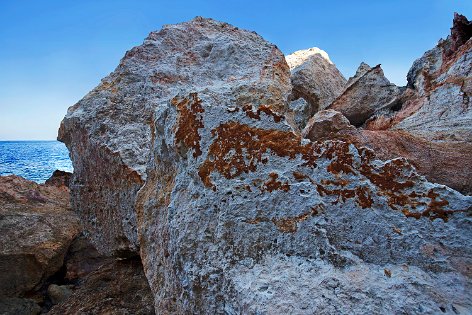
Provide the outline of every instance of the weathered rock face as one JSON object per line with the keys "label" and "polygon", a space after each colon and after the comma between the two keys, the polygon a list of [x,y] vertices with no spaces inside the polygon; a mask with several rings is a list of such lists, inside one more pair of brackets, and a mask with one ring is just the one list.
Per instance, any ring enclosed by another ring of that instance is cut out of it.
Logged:
{"label": "weathered rock face", "polygon": [[[242,110],[229,110],[221,100],[193,94],[177,97],[156,112],[153,158],[148,169],[148,180],[138,196],[138,218],[141,243],[141,254],[148,279],[156,297],[156,309],[163,313],[271,313],[275,310],[292,313],[333,312],[383,311],[392,313],[404,310],[411,312],[436,312],[442,307],[472,307],[472,300],[465,294],[456,295],[448,292],[466,292],[470,285],[467,263],[472,260],[472,252],[467,244],[472,231],[468,216],[471,210],[472,200],[444,186],[427,183],[403,158],[382,162],[374,159],[372,152],[342,141],[304,142],[272,111],[261,112],[257,117]],[[179,137],[179,130],[187,125],[189,117],[199,122],[199,128],[190,133],[198,141],[186,142]],[[422,309],[418,309],[418,300],[408,300],[403,297],[420,294]],[[353,291],[358,292],[363,304],[349,299]],[[361,278],[373,282],[369,289],[361,289],[365,284]],[[332,293],[336,288],[342,293],[339,297]],[[419,287],[411,282],[422,283]]]}
{"label": "weathered rock face", "polygon": [[[79,208],[94,241],[101,246],[103,252],[134,251],[139,246],[143,266],[153,294],[157,314],[264,314],[401,313],[471,312],[472,306],[471,288],[472,237],[472,198],[444,186],[429,182],[404,159],[378,160],[372,151],[359,146],[348,137],[359,133],[338,113],[329,110],[310,122],[304,134],[320,141],[304,140],[284,118],[288,111],[289,70],[280,52],[255,34],[219,22],[199,18],[187,23],[170,26],[150,35],[143,45],[129,51],[115,72],[90,94],[70,110],[61,127],[61,138],[68,143],[77,173],[72,185],[75,206]],[[368,102],[362,123],[376,110],[390,108],[389,97],[398,96],[398,89],[382,79],[381,69],[362,66],[344,93],[334,103],[342,99]],[[66,311],[59,308],[57,313],[75,312],[85,298],[79,296]],[[117,191],[120,197],[132,198],[120,209]],[[345,131],[346,138],[335,138],[322,140]],[[128,126],[139,133],[125,134]],[[124,221],[131,222],[127,231]],[[95,155],[103,160],[91,160]]]}
{"label": "weathered rock face", "polygon": [[372,68],[363,62],[359,67],[354,77],[350,78],[343,93],[335,99],[329,108],[341,112],[353,125],[358,126],[362,125],[374,112],[384,109],[388,109],[395,106],[401,93],[398,87],[390,83],[384,75],[383,71],[379,65]]}
{"label": "weathered rock face", "polygon": [[327,110],[319,112],[312,117],[301,135],[306,138],[314,141],[338,139],[351,142],[359,146],[364,146],[372,149],[376,157],[384,160],[405,157],[417,169],[418,173],[425,176],[429,181],[446,185],[467,194],[472,193],[472,168],[464,167],[462,163],[469,165],[472,161],[472,145],[467,143],[431,142],[403,131],[387,130],[367,130],[354,128],[342,114],[333,110]]}
{"label": "weathered rock face", "polygon": [[[117,69],[96,88],[69,110],[61,125],[59,139],[68,146],[74,167],[74,178],[71,186],[73,207],[79,212],[90,238],[101,252],[125,255],[137,251],[136,217],[134,206],[135,195],[146,178],[145,164],[148,159],[152,133],[154,129],[152,116],[154,109],[167,101],[181,91],[199,91],[212,87],[232,101],[232,106],[254,105],[253,93],[258,93],[257,104],[277,107],[282,113],[287,105],[285,101],[290,91],[289,72],[283,54],[273,45],[268,43],[255,33],[241,30],[227,24],[208,19],[197,18],[189,22],[166,26],[161,31],[151,33],[143,44],[127,52]],[[188,121],[190,129],[198,127],[190,125],[195,121]],[[187,133],[188,129],[180,132]]]}
{"label": "weathered rock face", "polygon": [[303,138],[309,139],[313,141],[321,141],[331,139],[338,139],[342,140],[344,135],[353,133],[357,133],[356,128],[350,124],[349,120],[343,115],[339,112],[334,110],[324,110],[316,113],[309,121],[302,133]]}
{"label": "weathered rock face", "polygon": [[291,73],[292,93],[291,100],[303,99],[307,101],[310,106],[310,110],[307,117],[310,117],[319,110],[325,109],[335,98],[341,94],[346,84],[346,80],[329,58],[328,54],[324,51],[317,48],[309,48],[311,49],[297,51],[285,57],[290,69]]}
{"label": "weathered rock face", "polygon": [[469,38],[472,34],[462,30],[463,24],[467,20],[464,16],[456,15],[450,37],[445,40],[441,40],[436,47],[428,51],[420,58],[414,62],[407,76],[409,89],[402,105],[401,110],[390,115],[379,115],[367,128],[372,129],[387,128],[405,131],[431,141],[466,142],[471,142],[472,136],[472,112],[469,99],[472,92],[472,42]]}
{"label": "weathered rock face", "polygon": [[143,272],[140,260],[121,260],[107,263],[91,273],[84,279],[82,284],[65,300],[61,303],[53,307],[48,314],[56,314],[60,315],[69,314],[117,314],[121,315],[130,314],[137,314],[141,315],[154,314],[153,297],[150,290]]}
{"label": "weathered rock face", "polygon": [[79,232],[79,219],[72,211],[69,204],[69,190],[64,186],[40,185],[16,176],[10,176],[0,177],[0,229],[2,237],[0,239],[0,295],[11,296],[9,297],[21,296],[30,291],[38,288],[44,280],[58,271],[61,267],[69,246]]}
{"label": "weathered rock face", "polygon": [[[441,40],[436,47],[426,53],[414,63],[408,74],[408,87],[401,97],[399,106],[396,111],[379,112],[364,125],[373,132],[367,133],[375,143],[375,138],[386,143],[394,143],[392,148],[386,146],[382,151],[377,144],[376,151],[393,152],[400,150],[402,155],[410,159],[420,171],[433,181],[445,184],[467,194],[472,194],[471,169],[462,165],[469,165],[472,161],[472,112],[470,104],[470,96],[472,92],[472,45],[471,34],[466,31],[468,23],[465,17],[456,14],[450,36],[445,40]],[[399,132],[376,132],[380,130],[401,131]]]}

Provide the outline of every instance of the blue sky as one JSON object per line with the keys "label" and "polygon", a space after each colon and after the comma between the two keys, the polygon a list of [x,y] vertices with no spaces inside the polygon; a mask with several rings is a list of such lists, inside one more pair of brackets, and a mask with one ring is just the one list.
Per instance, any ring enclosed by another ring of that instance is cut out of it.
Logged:
{"label": "blue sky", "polygon": [[141,43],[150,31],[161,29],[161,25],[182,22],[199,15],[224,21],[245,29],[254,30],[267,40],[275,44],[286,54],[297,50],[316,46],[327,51],[333,61],[346,77],[352,76],[360,62],[364,61],[372,65],[381,63],[388,78],[397,85],[404,85],[406,74],[413,61],[437,43],[438,39],[449,34],[454,10],[472,19],[472,1],[435,0],[423,1],[384,1],[380,0],[364,1],[276,1],[179,1],[175,0],[158,1],[83,0],[79,1],[60,0],[18,0],[12,1],[0,0],[0,140],[37,139],[55,139],[59,124],[67,109],[99,83],[101,78],[113,71],[126,50]]}

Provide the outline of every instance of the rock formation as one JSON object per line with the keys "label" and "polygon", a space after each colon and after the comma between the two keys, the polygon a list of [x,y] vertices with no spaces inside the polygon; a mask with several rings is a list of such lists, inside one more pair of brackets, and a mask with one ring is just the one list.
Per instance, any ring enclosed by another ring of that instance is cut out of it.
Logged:
{"label": "rock formation", "polygon": [[[370,135],[381,134],[383,143],[398,143],[403,156],[415,160],[415,166],[433,181],[445,184],[467,194],[472,194],[472,168],[462,166],[472,164],[472,108],[469,103],[472,90],[472,43],[469,23],[465,17],[456,14],[450,36],[445,40],[441,40],[436,47],[428,51],[420,58],[414,62],[408,74],[408,87],[400,98],[395,110],[377,112],[366,124],[366,129],[373,131]],[[395,147],[390,150],[383,150],[393,152],[398,151]],[[384,130],[390,130],[396,132],[378,132]]]}
{"label": "rock formation", "polygon": [[355,76],[349,79],[345,89],[329,106],[330,109],[340,111],[353,125],[358,126],[362,125],[374,112],[384,109],[389,109],[397,104],[400,93],[400,89],[395,85],[390,83],[384,75],[383,71],[379,65],[372,68],[363,62],[359,67]]}
{"label": "rock formation", "polygon": [[[287,56],[286,61],[290,68],[291,74],[292,93],[290,97],[293,101],[304,100],[308,103],[309,107],[304,107],[302,111],[298,110],[299,106],[295,108],[296,122],[298,126],[302,129],[306,123],[306,119],[312,116],[319,110],[325,109],[343,90],[346,83],[346,80],[329,58],[326,52],[315,47],[309,49],[297,51]],[[298,101],[297,105],[301,104]]]}
{"label": "rock formation", "polygon": [[2,234],[0,241],[0,295],[13,296],[21,296],[28,292],[38,288],[46,279],[56,273],[61,267],[70,244],[79,233],[80,229],[78,217],[72,211],[69,204],[67,187],[58,187],[46,185],[40,185],[17,176],[0,177],[0,230]]}
{"label": "rock formation", "polygon": [[[70,173],[57,171],[43,184],[37,184],[17,176],[0,177],[0,232],[2,236],[0,240],[0,314],[13,315],[34,315],[47,312],[54,304],[62,303],[68,306],[56,306],[55,311],[63,314],[67,312],[80,292],[90,290],[89,285],[88,275],[100,268],[101,279],[100,286],[93,288],[107,294],[109,299],[114,291],[113,304],[106,298],[100,303],[107,303],[106,307],[97,302],[100,295],[95,294],[88,299],[83,299],[80,304],[83,311],[90,309],[98,310],[99,305],[113,314],[137,314],[137,310],[144,310],[141,314],[151,314],[153,309],[151,292],[144,276],[140,262],[124,260],[118,263],[111,258],[100,255],[80,233],[79,219],[69,205],[69,190],[66,186]],[[82,313],[78,308],[68,314]],[[138,292],[140,297],[130,297]]]}
{"label": "rock formation", "polygon": [[[70,149],[75,171],[71,185],[74,208],[80,212],[89,236],[102,252],[125,256],[134,255],[138,249],[158,314],[232,314],[433,313],[460,313],[472,310],[470,265],[472,261],[471,224],[472,199],[446,186],[429,182],[404,157],[380,160],[375,152],[362,146],[363,131],[351,125],[379,126],[380,117],[391,122],[419,92],[420,78],[400,97],[401,90],[386,80],[379,66],[372,68],[362,65],[343,93],[331,105],[347,115],[347,119],[334,110],[320,112],[310,120],[302,134],[313,140],[305,139],[292,127],[293,108],[306,108],[292,103],[289,67],[280,51],[257,35],[211,19],[197,18],[189,22],[164,27],[161,31],[151,33],[143,44],[127,52],[117,69],[79,103],[70,108],[61,126],[60,137]],[[469,79],[463,49],[467,42],[452,54],[458,72],[464,71],[464,83]],[[92,281],[66,310],[73,313],[93,291]],[[383,128],[399,135],[400,124]]]}
{"label": "rock formation", "polygon": [[150,290],[143,272],[142,266],[140,260],[131,260],[117,261],[104,264],[83,279],[83,283],[65,300],[51,309],[48,314],[66,315],[85,314],[114,314],[123,315],[127,314],[146,315],[155,314],[153,304],[153,297]]}
{"label": "rock formation", "polygon": [[[148,158],[152,135],[154,131],[152,115],[155,109],[183,90],[201,91],[212,86],[220,86],[221,92],[229,96],[233,108],[249,106],[248,114],[252,105],[274,106],[283,113],[286,107],[285,101],[290,89],[288,68],[282,53],[255,33],[241,30],[227,24],[197,17],[190,22],[165,26],[160,32],[152,32],[141,45],[127,52],[115,71],[103,80],[101,84],[75,105],[71,107],[61,125],[58,138],[68,146],[74,168],[74,177],[71,186],[73,207],[79,212],[89,236],[99,251],[125,257],[137,252],[138,246],[134,202],[136,194],[146,178],[145,165]],[[198,121],[188,120],[188,129],[197,128]],[[253,104],[253,92],[258,90],[257,104]],[[181,129],[182,136],[192,130]],[[197,139],[185,138],[185,144]]]}

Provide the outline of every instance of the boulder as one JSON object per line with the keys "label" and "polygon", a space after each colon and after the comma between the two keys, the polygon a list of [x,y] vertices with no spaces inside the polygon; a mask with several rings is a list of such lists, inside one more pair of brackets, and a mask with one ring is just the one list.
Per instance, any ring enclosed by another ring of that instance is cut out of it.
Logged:
{"label": "boulder", "polygon": [[297,51],[285,57],[288,65],[289,65],[291,74],[292,92],[291,96],[292,100],[303,99],[310,105],[309,115],[305,117],[307,120],[315,113],[319,110],[325,109],[343,90],[346,84],[346,80],[333,63],[326,52],[315,47],[309,49]]}
{"label": "boulder", "polygon": [[50,185],[58,187],[65,187],[69,188],[72,175],[73,174],[65,171],[57,170],[55,170],[50,178],[45,181],[45,185]]}
{"label": "boulder", "polygon": [[390,83],[384,75],[383,71],[379,65],[372,68],[363,62],[359,67],[354,77],[350,78],[344,91],[330,104],[328,108],[341,112],[353,125],[358,126],[362,125],[370,117],[377,111],[387,109],[394,107],[397,103],[401,93],[400,89],[395,85]]}
{"label": "boulder", "polygon": [[91,272],[95,270],[106,262],[111,260],[112,258],[101,255],[91,243],[87,240],[83,234],[81,234],[72,242],[68,250],[65,262],[65,270],[66,272],[64,277],[67,282],[71,282],[73,283],[79,281]]}
{"label": "boulder", "polygon": [[[100,252],[125,257],[136,255],[139,247],[134,203],[137,192],[147,178],[145,170],[155,129],[152,117],[154,110],[181,92],[201,91],[212,87],[227,96],[225,105],[230,111],[234,108],[250,108],[254,105],[264,108],[274,107],[282,113],[287,109],[286,100],[290,91],[289,70],[283,55],[274,45],[267,42],[254,32],[245,31],[215,20],[198,17],[188,22],[164,26],[162,30],[150,33],[142,45],[128,51],[114,72],[102,80],[100,84],[69,110],[61,124],[58,139],[67,145],[74,167],[74,174],[71,186],[72,207],[80,214],[87,235]],[[187,144],[197,140],[186,136],[194,134],[199,122],[183,107],[182,116],[188,118],[187,127],[180,130],[181,139]],[[254,104],[253,96],[256,92],[259,98]],[[260,115],[247,109],[248,115]]]}
{"label": "boulder", "polygon": [[[105,252],[132,255],[138,248],[157,314],[258,314],[407,313],[470,312],[472,307],[470,266],[472,262],[471,225],[472,199],[446,186],[429,182],[404,158],[379,160],[372,151],[345,138],[323,139],[344,130],[357,132],[339,113],[328,111],[317,123],[332,128],[327,133],[319,127],[315,141],[304,139],[288,122],[289,69],[280,51],[255,34],[212,20],[198,18],[189,22],[164,27],[160,32],[151,33],[143,45],[129,51],[115,72],[69,111],[61,126],[60,137],[69,147],[76,172],[71,185],[75,207],[79,210],[92,240]],[[85,309],[90,312],[114,312],[106,298],[118,291],[133,292],[132,298],[138,299],[140,289],[124,287],[113,281],[111,291],[98,289],[111,282],[108,276],[102,282],[100,270],[89,275],[90,284],[84,287],[83,295],[74,295],[52,309],[53,314],[75,313]],[[377,109],[392,106],[387,100],[400,92],[385,80],[379,66],[365,71],[363,66],[358,76],[334,103],[349,99],[370,102],[365,119]],[[120,267],[112,265],[108,274],[119,277]],[[129,300],[134,305],[150,305],[147,299]],[[129,285],[143,282],[127,281]]]}
{"label": "boulder", "polygon": [[0,177],[0,231],[2,236],[0,240],[0,295],[11,296],[9,297],[21,296],[34,289],[38,289],[45,280],[54,274],[62,267],[64,259],[70,244],[80,231],[79,219],[71,209],[69,202],[69,192],[67,187],[58,187],[45,184],[41,185],[16,176],[10,176]]}
{"label": "boulder", "polygon": [[[462,307],[472,309],[472,299],[465,293],[471,285],[467,266],[472,260],[469,240],[472,230],[467,222],[472,208],[472,199],[444,186],[428,182],[404,159],[376,160],[372,151],[341,141],[310,142],[297,136],[275,112],[265,111],[258,116],[249,116],[242,110],[227,111],[222,100],[194,94],[173,98],[165,108],[159,108],[154,116],[156,128],[152,159],[148,167],[148,178],[137,199],[138,221],[143,263],[155,300],[155,309],[162,313],[271,313],[278,312],[304,314],[320,313],[439,312],[441,308]],[[186,109],[200,122],[197,141],[184,146],[178,132],[188,123],[181,113]],[[404,299],[414,294],[415,299]]]}
{"label": "boulder", "polygon": [[71,285],[62,285],[50,284],[47,290],[47,293],[49,297],[52,302],[52,304],[57,304],[63,302],[72,294],[72,290],[73,286]]}
{"label": "boulder", "polygon": [[349,121],[344,115],[337,111],[329,109],[330,110],[323,110],[316,113],[309,121],[307,125],[302,132],[302,136],[313,141],[320,141],[330,139],[346,139],[342,138],[347,134],[358,133],[355,127],[351,125]]}
{"label": "boulder", "polygon": [[111,314],[124,315],[128,314],[145,315],[155,314],[153,306],[153,297],[150,290],[143,272],[142,266],[139,260],[133,259],[105,263],[99,268],[91,273],[82,280],[82,284],[72,292],[70,296],[51,309],[48,314],[68,315],[77,314]]}

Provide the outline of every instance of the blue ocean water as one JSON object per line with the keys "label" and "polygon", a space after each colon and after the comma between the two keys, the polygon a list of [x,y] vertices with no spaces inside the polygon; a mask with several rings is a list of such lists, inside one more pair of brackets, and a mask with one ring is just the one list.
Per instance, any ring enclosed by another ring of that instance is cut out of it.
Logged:
{"label": "blue ocean water", "polygon": [[56,169],[71,172],[73,170],[66,146],[62,143],[57,141],[0,141],[0,176],[15,174],[39,183],[44,183],[45,180],[49,178]]}

